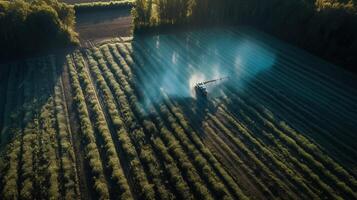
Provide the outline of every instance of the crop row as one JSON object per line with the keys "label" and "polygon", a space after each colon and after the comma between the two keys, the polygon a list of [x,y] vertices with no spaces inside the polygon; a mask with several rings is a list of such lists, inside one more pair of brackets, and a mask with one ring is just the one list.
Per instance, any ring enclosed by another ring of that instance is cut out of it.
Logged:
{"label": "crop row", "polygon": [[[108,92],[111,90],[116,98],[117,105],[121,105],[119,107],[122,114],[124,120],[128,127],[131,127],[132,131],[131,138],[135,146],[138,151],[138,154],[142,162],[147,168],[148,176],[153,180],[154,186],[160,197],[164,199],[168,199],[173,195],[166,187],[161,179],[164,177],[161,170],[162,166],[160,166],[156,155],[145,134],[145,131],[141,125],[140,121],[143,117],[141,109],[137,104],[137,100],[132,91],[131,88],[123,77],[123,74],[120,68],[116,64],[113,59],[109,54],[109,49],[104,52],[108,65],[106,65],[101,53],[100,53],[99,49],[95,49],[94,56],[95,56],[100,68],[105,79],[109,85],[102,83],[101,89]],[[121,75],[121,80],[120,85],[116,80],[113,74],[108,67],[109,65],[111,69],[115,70],[115,73]],[[95,69],[91,71],[99,72],[99,68],[95,68]],[[100,76],[99,73],[96,74]]]}
{"label": "crop row", "polygon": [[[122,56],[118,56],[117,52],[116,55],[118,58],[119,61],[120,59],[120,63],[125,64],[125,61],[120,57]],[[164,133],[168,132],[168,131],[165,127],[165,129],[160,130],[163,131],[164,131]],[[174,138],[170,139],[173,140],[174,140]],[[184,155],[181,155],[182,158]],[[162,123],[160,122],[159,122],[160,124]],[[128,74],[130,74],[129,72]],[[218,193],[217,195],[219,195]]]}
{"label": "crop row", "polygon": [[[218,174],[223,175],[223,179],[234,189],[234,193],[240,198],[244,198],[244,197],[238,187],[234,184],[232,180],[224,171],[218,164],[218,163],[200,141],[196,136],[196,134],[188,127],[187,122],[183,118],[175,119],[167,109],[163,110],[165,107],[161,106],[160,109],[167,115],[163,117],[164,121],[169,118],[169,126],[178,137],[181,142],[186,149],[186,150],[190,152],[191,158],[195,164],[198,168],[200,172],[204,172],[202,175],[213,189],[215,195],[224,195],[228,194],[223,185],[219,182],[215,172],[218,171]],[[127,57],[130,55],[121,45],[120,51]],[[204,155],[211,162],[214,167],[216,171],[212,171],[213,169],[209,167],[211,165],[207,161],[202,155]],[[198,151],[196,150],[194,145],[191,145],[192,141],[190,141],[189,137],[193,137],[194,142],[192,143],[198,145]],[[133,59],[129,58],[128,61],[132,65],[134,65]],[[150,73],[144,72],[148,76],[150,76]],[[140,59],[135,55],[138,60],[140,63]],[[184,131],[183,127],[188,130]],[[176,124],[176,120],[180,121]],[[143,67],[139,69],[145,69]]]}
{"label": "crop row", "polygon": [[[110,118],[112,122],[116,132],[116,136],[121,144],[121,149],[123,150],[125,157],[129,160],[130,170],[136,183],[139,185],[138,188],[142,197],[146,199],[153,199],[155,194],[151,186],[148,181],[143,168],[139,159],[138,158],[138,153],[129,136],[128,131],[132,131],[130,128],[126,127],[127,123],[124,123],[123,118],[121,114],[118,110],[109,89],[105,87],[105,81],[99,72],[95,60],[89,60],[89,66],[91,71],[94,75],[94,79],[99,86],[102,90],[101,91],[103,94],[103,102],[107,106]],[[84,72],[84,66],[78,65],[82,67],[81,71]],[[126,112],[123,116],[130,114]]]}
{"label": "crop row", "polygon": [[[348,189],[348,186],[346,192],[353,196],[353,192],[350,192],[352,191]],[[306,185],[305,184],[301,182],[298,178],[295,178],[296,181],[301,183],[302,185]],[[345,187],[343,185],[343,182],[342,184],[337,182],[341,187]],[[334,179],[336,178],[332,178],[335,176],[331,175],[333,176],[329,176],[333,179]],[[159,58],[157,59],[155,60],[164,60]],[[307,186],[304,186],[308,191],[310,189],[305,187]],[[139,48],[141,47],[137,48],[138,49],[146,49],[144,48]],[[322,166],[320,164],[320,170]],[[156,65],[158,64],[154,64],[154,66]],[[347,174],[345,173],[344,173],[345,175]],[[153,56],[152,54],[151,56]],[[278,162],[280,162],[279,160]],[[281,166],[283,166],[282,164]],[[336,182],[335,180],[334,182]]]}
{"label": "crop row", "polygon": [[[287,135],[281,130],[272,122],[266,119],[253,108],[249,108],[247,112],[255,114],[255,119],[261,120],[261,123],[266,127],[267,131],[276,134],[279,139],[288,147],[289,151],[294,151],[305,160],[310,167],[314,167],[312,169],[316,170],[317,174],[321,174],[321,176],[325,177],[331,180],[329,183],[334,184],[333,187],[337,187],[343,191],[352,198],[356,194],[343,182],[326,168],[321,162],[317,160],[305,150],[310,148],[307,146],[301,146],[295,142],[295,141],[291,136]],[[310,177],[319,182],[323,188],[329,187],[324,185],[317,177],[314,173],[305,166],[301,168],[308,174],[311,174]],[[350,178],[346,179],[353,183],[354,179],[345,171],[340,167],[338,172],[341,174],[341,172],[346,176]],[[296,165],[302,166],[301,162],[295,161]],[[325,155],[322,163],[328,161]],[[335,162],[335,170],[337,166]],[[330,188],[330,191],[333,195],[333,190],[332,192]]]}
{"label": "crop row", "polygon": [[[198,177],[199,178],[196,174],[196,172],[193,172],[192,169],[190,173],[189,171],[190,175],[188,178],[189,183],[193,184],[194,185],[193,189],[197,188],[196,193],[196,194],[201,196],[207,194],[208,190],[206,192],[202,190],[203,189],[202,187],[203,186],[196,185],[200,182],[199,181]],[[188,164],[186,165],[189,165],[189,161],[188,161],[186,156],[179,147],[178,149],[174,150],[173,153],[174,154],[173,156],[182,161],[180,162],[184,162]],[[128,74],[130,74],[130,72],[128,71],[125,72]],[[171,139],[172,143],[174,140],[172,137]],[[126,67],[126,71],[128,68],[129,67]],[[124,62],[122,61],[121,63],[123,64]],[[125,66],[122,67],[125,69]],[[185,170],[189,170],[187,169],[185,168]],[[162,131],[161,129],[160,134]],[[117,58],[121,59],[120,58],[120,57]],[[198,188],[202,188],[202,189],[200,189]],[[206,198],[208,198],[207,195]],[[166,139],[167,142],[167,137]],[[164,140],[165,142],[165,139],[163,139]],[[116,55],[118,56],[118,54]],[[194,178],[194,182],[193,180]]]}
{"label": "crop row", "polygon": [[[306,175],[311,174],[309,175],[313,180],[317,181],[317,184],[321,186],[328,194],[333,195],[334,195],[334,192],[327,188],[330,188],[325,184],[319,180],[318,176],[315,175],[309,168],[309,167],[303,164],[295,159],[294,155],[288,155],[287,158],[294,160],[295,166],[300,166],[300,169],[304,171],[302,175]],[[282,149],[281,145],[277,147],[281,149],[282,154],[283,154],[290,151],[291,150],[291,146],[287,149]],[[287,139],[285,136],[284,137],[280,131],[280,140],[283,139],[282,141],[284,142],[284,138]],[[266,131],[274,133],[278,131],[276,130],[272,130],[270,126],[270,131],[269,129]],[[268,122],[266,120],[263,124],[267,125],[267,124],[271,126],[272,125]],[[299,155],[306,155],[306,153],[302,154],[303,152],[301,149]],[[240,108],[244,108],[245,103],[242,103],[240,107]],[[267,133],[266,132],[260,129],[258,131],[263,133]],[[293,142],[293,140],[288,140],[290,141],[285,140],[285,142]],[[258,118],[255,119],[261,119],[258,114]],[[247,118],[246,120],[248,121],[252,121]],[[245,115],[241,115],[244,117],[245,117]],[[282,143],[285,144],[287,143]],[[297,169],[296,167],[295,170]]]}
{"label": "crop row", "polygon": [[[259,159],[255,159],[255,160],[257,163],[261,163]],[[139,52],[137,51],[135,55],[137,57],[138,55],[139,53],[140,55],[140,50]],[[283,184],[282,181],[278,181],[278,180],[275,182],[282,184]],[[162,64],[160,63],[156,63],[152,65],[155,66],[159,64]],[[137,47],[137,49],[143,49],[145,48]],[[275,176],[271,174],[270,177],[274,177]],[[269,170],[265,170],[265,171],[270,173]],[[138,61],[143,60],[139,58],[140,59],[137,59]],[[148,72],[144,73],[147,74],[151,74]],[[198,135],[196,134],[188,134],[191,135]],[[260,166],[265,166],[261,164],[260,164]],[[155,59],[158,60],[163,60],[161,59]],[[183,124],[188,124],[184,122]],[[285,189],[286,191],[289,189]],[[145,57],[145,56],[146,55],[142,56]],[[284,186],[283,186],[283,187],[287,188]],[[149,69],[152,70],[154,69]],[[163,117],[166,118],[168,117]],[[151,56],[153,56],[152,54]],[[172,105],[171,107],[173,107]],[[154,79],[153,80],[154,82]],[[182,117],[181,118],[182,120]]]}
{"label": "crop row", "polygon": [[[180,172],[176,165],[174,160],[169,153],[167,149],[161,139],[158,135],[158,130],[150,119],[142,119],[144,114],[142,109],[138,102],[137,97],[134,95],[133,86],[128,84],[129,82],[133,84],[132,74],[129,68],[126,63],[121,57],[117,51],[112,52],[117,61],[119,61],[119,65],[114,61],[113,56],[111,56],[108,48],[103,48],[104,54],[109,63],[110,69],[114,72],[115,78],[111,79],[112,76],[106,69],[104,75],[109,75],[107,77],[113,87],[117,88],[121,87],[126,95],[127,99],[129,99],[132,110],[136,118],[140,118],[139,122],[144,128],[144,132],[147,136],[146,140],[150,141],[153,148],[164,162],[163,163],[164,170],[169,180],[172,184],[178,196],[184,199],[192,199],[189,189],[180,174]],[[119,96],[124,95],[121,91],[119,95],[115,88],[113,93]],[[110,81],[116,78],[117,82]],[[112,51],[113,50],[113,46],[111,46]],[[145,139],[144,137],[139,140]],[[124,102],[122,103],[129,104]]]}
{"label": "crop row", "polygon": [[93,127],[89,115],[82,88],[81,87],[78,76],[71,57],[67,55],[67,64],[69,69],[69,73],[71,78],[71,84],[73,91],[73,97],[76,107],[79,118],[81,133],[83,138],[85,142],[85,155],[90,167],[93,178],[92,180],[94,184],[94,188],[98,195],[99,199],[109,199],[109,193],[103,171],[103,167],[96,142],[96,138],[95,137]]}
{"label": "crop row", "polygon": [[[281,131],[277,132],[281,134],[279,135],[284,138],[286,143],[290,142],[290,148],[295,148],[298,153],[302,155],[311,163],[320,171],[324,174],[323,175],[331,179],[331,183],[335,183],[337,187],[341,188],[341,190],[344,190],[351,198],[355,195],[349,187],[344,183],[340,181],[332,174],[326,170],[322,164],[317,161],[305,152],[305,147],[301,148],[296,145],[295,144],[291,138],[285,137]],[[346,178],[344,179],[349,182],[353,185],[355,185],[354,182],[355,180],[342,168],[337,164],[329,159],[325,156],[318,156],[324,160],[326,160],[323,162],[327,162],[328,165],[332,165],[331,168],[336,171],[342,176]],[[270,123],[265,122],[266,125],[267,123],[269,127],[270,125],[270,131],[277,131],[277,129],[272,130],[272,124]],[[312,152],[311,149],[310,152]],[[260,112],[263,113],[265,112]],[[306,139],[305,142],[306,144]]]}
{"label": "crop row", "polygon": [[[63,186],[63,190],[65,199],[74,199],[80,195],[79,190],[79,183],[77,171],[76,167],[74,149],[72,141],[72,134],[69,127],[69,122],[66,105],[64,101],[64,94],[62,86],[62,80],[60,77],[57,82],[54,86],[53,96],[55,109],[56,126],[58,133],[58,148],[60,160],[61,170],[63,172],[61,175],[61,183]],[[55,70],[55,66],[53,69],[53,78],[56,78]]]}
{"label": "crop row", "polygon": [[[2,189],[0,195],[5,199],[14,199],[18,198],[18,184],[17,186],[19,176],[18,171],[19,162],[21,149],[21,142],[22,128],[18,125],[22,123],[22,120],[17,117],[21,112],[17,109],[11,112],[11,107],[15,107],[13,105],[9,105],[9,102],[13,104],[17,103],[19,98],[15,98],[11,93],[16,88],[15,73],[15,67],[11,65],[8,85],[7,83],[6,100],[7,104],[4,110],[4,115],[3,126],[1,134],[1,139],[2,145],[6,144],[8,140],[6,136],[9,135],[13,135],[12,142],[7,143],[7,149],[2,149],[2,151],[6,152],[6,156],[2,157],[2,163],[3,167],[1,173],[2,183],[0,188]],[[28,86],[28,82],[24,81],[24,87]]]}
{"label": "crop row", "polygon": [[[23,88],[22,92],[18,94],[18,99],[14,101],[17,105],[16,114],[11,115],[12,124],[6,133],[11,142],[6,161],[7,165],[3,180],[4,185],[1,194],[4,199],[15,199],[20,198],[24,199],[41,198],[47,198],[60,199],[60,187],[59,182],[60,166],[58,156],[56,138],[57,134],[55,125],[56,121],[54,114],[55,110],[54,101],[49,95],[51,91],[51,84],[42,84],[49,81],[49,77],[39,80],[37,78],[43,74],[51,74],[52,67],[53,63],[51,61],[52,57],[45,58],[37,59],[27,61],[24,65],[28,65],[28,69],[25,74],[22,85],[18,88]],[[40,73],[33,73],[38,69]],[[18,106],[24,104],[22,108]]]}

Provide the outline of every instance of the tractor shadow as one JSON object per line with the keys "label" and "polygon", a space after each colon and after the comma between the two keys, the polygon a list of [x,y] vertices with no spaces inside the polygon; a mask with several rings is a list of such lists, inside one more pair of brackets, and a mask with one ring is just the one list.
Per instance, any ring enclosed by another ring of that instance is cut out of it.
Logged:
{"label": "tractor shadow", "polygon": [[206,135],[205,131],[203,130],[203,126],[206,121],[209,114],[213,115],[217,112],[217,108],[210,98],[200,97],[196,99],[191,97],[189,98],[175,98],[175,101],[182,111],[184,116],[190,116],[185,118],[188,122],[189,125],[203,137],[207,136]]}

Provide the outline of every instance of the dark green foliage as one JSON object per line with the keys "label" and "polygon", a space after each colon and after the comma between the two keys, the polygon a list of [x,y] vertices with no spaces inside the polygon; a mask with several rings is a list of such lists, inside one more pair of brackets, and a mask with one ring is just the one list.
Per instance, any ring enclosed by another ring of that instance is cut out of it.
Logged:
{"label": "dark green foliage", "polygon": [[0,53],[0,58],[11,58],[17,56],[25,56],[23,55],[38,53],[46,49],[53,47],[65,46],[70,44],[74,44],[78,42],[77,35],[74,31],[75,17],[73,8],[65,4],[57,2],[56,0],[46,1],[48,0],[39,0],[31,1],[17,0],[15,1],[0,1],[0,46],[5,48],[1,48]]}
{"label": "dark green foliage", "polygon": [[240,22],[259,22],[268,26],[272,21],[274,24],[281,23],[286,25],[289,23],[298,23],[302,21],[312,19],[317,16],[334,14],[335,17],[344,13],[348,15],[354,15],[356,12],[356,7],[352,1],[347,2],[342,2],[330,0],[291,0],[287,1],[279,0],[270,0],[268,1],[256,0],[249,1],[241,0],[167,0],[136,0],[135,17],[136,26],[153,26],[167,24],[192,23],[214,23],[231,22],[235,23]]}
{"label": "dark green foliage", "polygon": [[134,1],[132,0],[123,0],[119,1],[101,2],[82,3],[79,3],[74,5],[74,9],[77,15],[79,13],[88,12],[102,10],[114,9],[131,8],[134,6]]}
{"label": "dark green foliage", "polygon": [[180,24],[186,22],[190,22],[186,19],[188,19],[189,14],[195,4],[193,0],[137,0],[135,4],[135,9],[133,10],[134,22],[136,28],[161,25],[168,24]]}

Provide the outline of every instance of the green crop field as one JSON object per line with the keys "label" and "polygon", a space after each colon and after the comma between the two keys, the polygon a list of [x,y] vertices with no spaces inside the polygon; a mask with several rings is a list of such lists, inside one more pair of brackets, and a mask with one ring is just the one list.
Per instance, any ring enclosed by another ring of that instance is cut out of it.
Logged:
{"label": "green crop field", "polygon": [[[89,41],[85,46],[68,53],[28,59],[3,66],[4,82],[1,86],[1,119],[0,199],[220,199],[357,199],[356,148],[356,110],[357,91],[350,85],[356,81],[354,76],[310,56],[303,57],[301,52],[281,44],[258,34],[230,29],[186,32],[178,34],[151,35],[134,38],[118,38],[95,44]],[[192,86],[200,81],[208,80],[228,75],[228,79],[210,88],[208,100],[201,100],[192,93]],[[345,82],[329,75],[336,74],[344,77]],[[319,72],[322,67],[326,72]]]}

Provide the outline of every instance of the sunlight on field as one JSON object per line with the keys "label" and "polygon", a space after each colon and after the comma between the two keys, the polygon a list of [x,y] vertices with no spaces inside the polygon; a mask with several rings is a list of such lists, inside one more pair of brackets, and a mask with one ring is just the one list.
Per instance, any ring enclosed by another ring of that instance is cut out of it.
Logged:
{"label": "sunlight on field", "polygon": [[[155,66],[156,70],[152,72],[156,80],[160,82],[160,87],[157,88],[151,85],[152,81],[148,78],[144,85],[148,92],[158,97],[159,89],[163,89],[167,94],[182,97],[194,97],[193,88],[197,83],[214,79],[218,79],[224,77],[229,77],[229,83],[234,86],[243,88],[244,84],[261,72],[267,71],[275,63],[275,56],[273,51],[265,48],[256,41],[243,37],[238,37],[234,32],[230,32],[223,30],[218,30],[210,33],[203,31],[196,31],[188,33],[182,33],[150,37],[138,38],[136,44],[141,45],[136,48],[141,48],[150,52],[150,56],[145,57],[145,66],[151,68]],[[216,87],[219,87],[219,83],[216,83],[207,88],[210,93],[214,92]]]}
{"label": "sunlight on field", "polygon": [[[117,199],[208,199],[215,200],[228,199],[357,199],[356,164],[356,125],[357,113],[350,108],[356,108],[357,92],[351,85],[356,82],[355,77],[306,53],[256,31],[247,29],[223,28],[204,31],[191,31],[161,35],[138,36],[134,38],[117,38],[91,44],[86,48],[79,48],[67,54],[35,58],[18,63],[8,71],[3,124],[1,131],[1,149],[4,153],[0,160],[0,199],[45,199],[63,196],[67,199]],[[226,77],[230,78],[208,85],[208,98],[194,98],[192,88],[199,82]]]}

